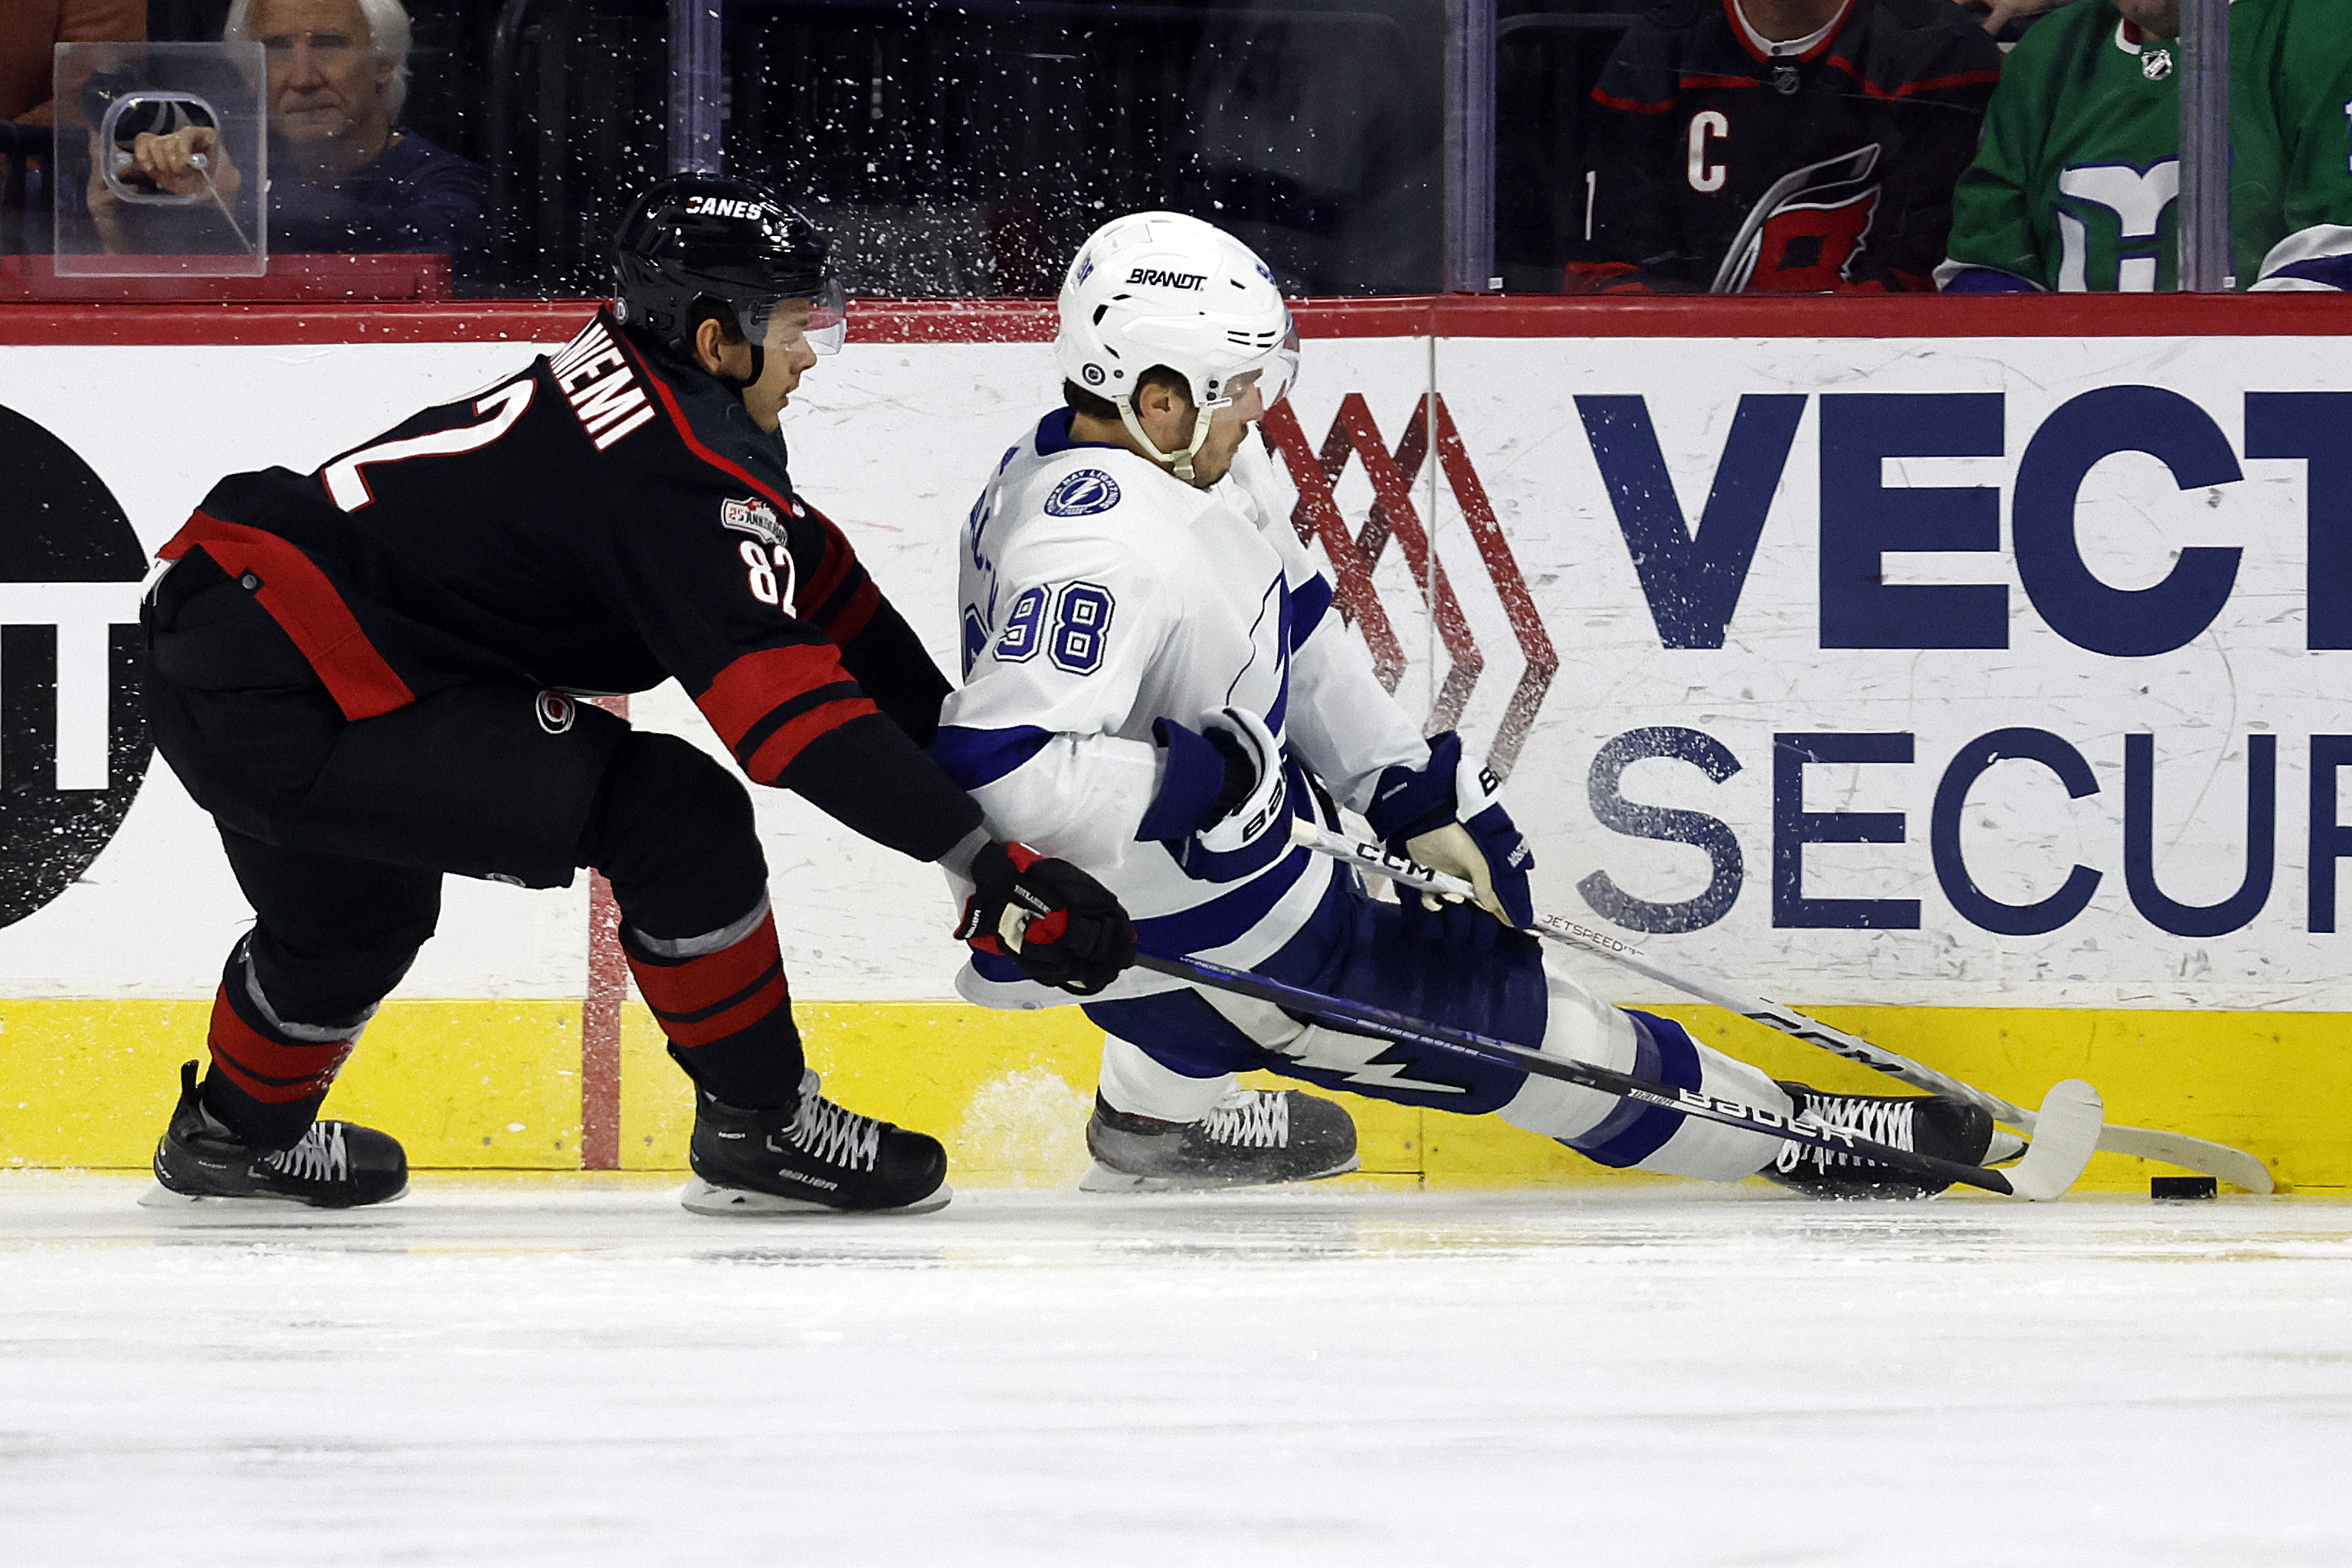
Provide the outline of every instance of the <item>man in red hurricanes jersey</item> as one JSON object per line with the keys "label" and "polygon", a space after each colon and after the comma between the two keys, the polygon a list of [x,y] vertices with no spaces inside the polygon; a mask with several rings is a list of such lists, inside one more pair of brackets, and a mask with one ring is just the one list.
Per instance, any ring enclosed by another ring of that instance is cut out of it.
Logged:
{"label": "man in red hurricanes jersey", "polygon": [[778,417],[803,372],[841,342],[845,319],[823,237],[766,190],[749,183],[688,174],[656,183],[625,219],[615,249],[619,301],[566,346],[471,399],[426,410],[307,476],[277,468],[225,478],[161,554],[173,564],[151,593],[149,704],[158,747],[215,824],[257,921],[229,955],[210,1024],[211,1071],[199,1086],[194,1062],[156,1156],[154,1202],[268,1199],[341,1207],[399,1196],[406,1162],[391,1136],[316,1115],[335,1072],[435,925],[445,873],[551,888],[594,866],[612,881],[627,962],[698,1095],[687,1207],[702,1213],[929,1209],[948,1201],[940,1145],[828,1102],[802,1060],[749,795],[727,771],[679,738],[641,732],[575,695],[642,691],[676,677],[753,781],[790,789],[870,839],[977,883],[958,931],[1050,984],[1097,992],[1132,959],[1132,929],[1115,898],[1075,867],[989,838],[977,806],[927,756],[948,684],[835,528],[791,484]]}
{"label": "man in red hurricanes jersey", "polygon": [[1581,193],[1584,222],[1563,279],[1568,292],[1829,292],[1928,290],[1946,245],[1953,185],[1974,154],[1983,110],[1999,73],[2000,53],[1977,19],[1946,0],[1664,0],[1637,20],[1612,56],[1592,94],[1596,107]]}

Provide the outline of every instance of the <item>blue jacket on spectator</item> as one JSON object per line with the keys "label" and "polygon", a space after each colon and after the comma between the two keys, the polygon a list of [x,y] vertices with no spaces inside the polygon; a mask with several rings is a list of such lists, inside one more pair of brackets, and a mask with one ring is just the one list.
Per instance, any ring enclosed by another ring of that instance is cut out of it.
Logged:
{"label": "blue jacket on spectator", "polygon": [[487,173],[480,165],[438,147],[414,131],[399,131],[378,156],[333,183],[272,174],[269,192],[269,249],[278,254],[337,253],[446,254],[451,257],[453,276],[461,280],[478,276],[487,263],[489,233],[485,206]]}

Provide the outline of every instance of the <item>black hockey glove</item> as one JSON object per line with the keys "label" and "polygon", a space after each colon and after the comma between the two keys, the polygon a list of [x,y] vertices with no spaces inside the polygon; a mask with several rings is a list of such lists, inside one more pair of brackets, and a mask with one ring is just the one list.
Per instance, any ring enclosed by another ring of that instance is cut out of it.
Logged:
{"label": "black hockey glove", "polygon": [[955,935],[976,949],[1011,957],[1030,978],[1080,994],[1098,993],[1135,961],[1135,932],[1126,912],[1110,892],[1081,869],[1065,861],[1042,857],[1023,844],[991,842],[974,857],[970,873],[977,889],[965,904]]}

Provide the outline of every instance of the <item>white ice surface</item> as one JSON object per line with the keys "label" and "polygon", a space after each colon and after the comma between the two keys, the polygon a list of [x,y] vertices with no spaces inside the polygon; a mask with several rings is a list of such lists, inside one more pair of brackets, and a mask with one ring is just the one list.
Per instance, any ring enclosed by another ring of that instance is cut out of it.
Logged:
{"label": "white ice surface", "polygon": [[262,1227],[144,1212],[121,1177],[0,1178],[0,1563],[33,1565],[503,1564],[2345,1564],[2352,1555],[2342,1500],[2352,1461],[2352,1206],[2288,1200],[1818,1206],[1740,1191],[1240,1195],[1144,1198],[982,1192],[929,1218],[698,1220],[650,1186],[425,1185],[394,1208]]}

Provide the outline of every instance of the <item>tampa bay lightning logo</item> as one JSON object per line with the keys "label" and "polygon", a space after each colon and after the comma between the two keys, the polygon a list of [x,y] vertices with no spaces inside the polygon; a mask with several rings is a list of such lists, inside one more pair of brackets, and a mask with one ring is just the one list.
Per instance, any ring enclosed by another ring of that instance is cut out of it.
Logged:
{"label": "tampa bay lightning logo", "polygon": [[1044,509],[1048,516],[1062,517],[1082,517],[1108,511],[1118,505],[1122,495],[1114,477],[1100,470],[1086,469],[1069,474],[1058,483],[1046,499]]}

